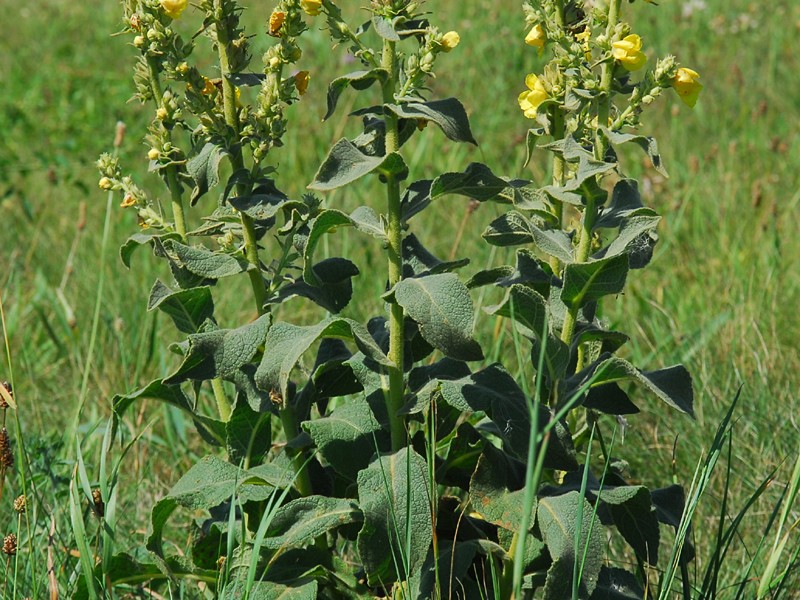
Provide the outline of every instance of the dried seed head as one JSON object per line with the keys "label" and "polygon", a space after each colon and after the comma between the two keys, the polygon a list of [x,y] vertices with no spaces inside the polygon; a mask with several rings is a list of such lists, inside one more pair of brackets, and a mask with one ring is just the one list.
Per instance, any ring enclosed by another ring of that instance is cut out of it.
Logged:
{"label": "dried seed head", "polygon": [[17,513],[22,514],[26,512],[27,508],[27,499],[24,494],[17,497],[14,501],[13,505],[14,509]]}
{"label": "dried seed head", "polygon": [[9,556],[15,556],[17,549],[17,538],[14,533],[10,533],[4,538],[2,551]]}
{"label": "dried seed head", "polygon": [[10,439],[6,428],[2,427],[0,430],[0,467],[5,468],[11,468],[14,464],[14,456],[11,448]]}
{"label": "dried seed head", "polygon": [[[0,384],[4,389],[6,393],[7,391],[8,396],[13,398],[13,391],[12,386],[8,381],[4,381]],[[9,406],[9,402],[5,400],[4,394],[0,394],[0,409],[6,410]]]}
{"label": "dried seed head", "polygon": [[104,508],[105,508],[100,489],[94,489],[92,492],[92,498],[94,505],[94,510],[97,515],[102,518],[104,515]]}

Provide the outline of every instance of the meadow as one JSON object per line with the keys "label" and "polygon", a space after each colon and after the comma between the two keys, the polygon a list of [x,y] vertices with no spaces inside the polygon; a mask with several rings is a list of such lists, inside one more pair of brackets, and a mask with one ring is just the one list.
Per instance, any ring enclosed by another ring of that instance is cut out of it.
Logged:
{"label": "meadow", "polygon": [[[628,14],[652,53],[671,52],[700,72],[705,89],[695,109],[662,99],[646,117],[647,130],[657,138],[670,178],[659,175],[636,153],[627,157],[628,171],[639,180],[644,199],[664,216],[651,267],[630,277],[625,294],[605,300],[602,318],[631,334],[626,357],[643,369],[683,362],[694,376],[695,420],[653,403],[629,420],[624,445],[645,449],[640,460],[626,453],[634,478],[648,485],[677,481],[688,484],[738,392],[731,441],[699,506],[692,533],[698,557],[690,566],[699,580],[709,565],[719,528],[729,525],[755,494],[759,497],[738,526],[722,568],[720,598],[732,592],[755,555],[758,574],[767,558],[756,550],[775,536],[770,519],[789,482],[800,448],[800,368],[798,302],[800,298],[800,238],[795,218],[800,202],[800,8],[793,0],[764,4],[741,0],[664,0],[658,8],[639,1]],[[24,490],[35,500],[27,516],[29,536],[18,556],[19,582],[38,578],[38,588],[24,582],[14,597],[43,597],[51,563],[62,597],[72,597],[80,576],[69,512],[69,487],[79,450],[87,466],[100,464],[112,396],[136,389],[175,366],[158,313],[147,311],[146,292],[164,269],[145,250],[136,254],[130,271],[121,264],[117,250],[137,227],[134,213],[113,207],[105,240],[106,195],[97,188],[96,158],[112,148],[119,120],[127,127],[119,158],[144,184],[157,190],[158,178],[145,172],[143,139],[150,114],[131,98],[133,49],[126,38],[111,35],[122,28],[118,2],[77,3],[58,0],[22,3],[0,0],[6,26],[0,44],[0,217],[4,226],[0,246],[0,296],[3,312],[3,355],[0,379],[13,380],[18,411],[9,413],[8,431],[25,446],[17,456],[17,473],[7,476],[0,500],[0,534],[15,527],[14,498]],[[439,137],[427,130],[406,161],[419,177],[460,170],[473,160],[490,164],[496,173],[542,181],[550,177],[550,163],[537,153],[524,170],[526,124],[515,102],[525,76],[542,64],[524,43],[518,2],[510,0],[429,1],[438,21],[461,33],[461,45],[443,59],[432,89],[457,89],[468,111],[478,147],[445,148]],[[141,436],[121,461],[118,536],[126,545],[144,542],[151,507],[203,453],[191,422],[175,410],[146,401],[127,414],[130,431]],[[356,130],[342,115],[320,124],[325,108],[325,85],[345,68],[326,35],[315,26],[304,38],[304,64],[313,65],[309,89],[289,116],[291,127],[277,158],[288,195],[300,196],[335,140]],[[440,204],[415,229],[440,257],[469,256],[468,274],[507,257],[507,249],[489,250],[479,237],[498,210],[491,205]],[[357,320],[376,312],[384,281],[369,274],[374,261],[362,237],[344,231],[322,249],[360,257],[350,316]],[[217,304],[241,323],[255,317],[249,302],[242,301],[246,281],[218,290]],[[348,212],[372,193],[362,189],[326,195],[327,204]],[[251,0],[243,17],[248,26],[263,28],[272,4]],[[509,351],[510,340],[478,325],[478,338],[498,356]],[[787,556],[800,547],[800,536],[789,536]],[[359,3],[341,2],[346,13],[357,14]],[[784,597],[800,582],[793,570]],[[787,522],[800,520],[800,509],[794,507]],[[458,236],[439,236],[445,225]]]}

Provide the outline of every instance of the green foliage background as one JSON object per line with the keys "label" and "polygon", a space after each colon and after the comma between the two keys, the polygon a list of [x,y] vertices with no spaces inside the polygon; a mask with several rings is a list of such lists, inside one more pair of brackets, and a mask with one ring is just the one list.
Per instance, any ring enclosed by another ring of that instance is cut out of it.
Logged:
{"label": "green foliage background", "polygon": [[[648,414],[632,419],[626,443],[647,448],[646,463],[631,465],[644,484],[669,481],[674,470],[686,482],[737,388],[744,383],[732,467],[742,489],[734,491],[734,511],[748,498],[761,478],[797,450],[800,321],[795,314],[800,292],[800,239],[795,218],[800,200],[800,6],[791,0],[771,2],[768,7],[742,0],[665,0],[658,9],[639,2],[631,13],[634,27],[655,54],[676,53],[682,63],[700,72],[705,88],[694,112],[672,99],[649,113],[647,130],[656,136],[672,178],[667,181],[643,164],[630,174],[640,179],[645,200],[665,216],[652,266],[631,279],[625,296],[605,303],[606,318],[632,333],[631,360],[644,369],[683,361],[694,375],[696,423],[652,403]],[[95,157],[111,148],[117,119],[126,122],[128,135],[121,149],[122,165],[144,170],[146,147],[139,143],[149,118],[137,103],[125,104],[131,94],[130,69],[134,53],[125,39],[108,37],[119,25],[121,10],[116,2],[0,2],[5,27],[0,42],[0,186],[0,282],[23,425],[38,478],[52,482],[43,509],[56,515],[64,546],[69,545],[65,489],[58,478],[70,476],[71,466],[62,461],[75,439],[61,439],[74,415],[86,355],[99,266],[105,195],[96,188]],[[491,164],[495,172],[520,176],[526,123],[515,103],[526,73],[539,69],[535,51],[524,45],[519,2],[508,0],[429,1],[439,22],[461,32],[461,45],[440,63],[437,88],[457,91],[467,107],[479,148],[446,146],[439,136],[427,131],[408,162],[418,178],[459,169],[474,159]],[[144,299],[159,266],[144,253],[135,257],[137,268],[127,272],[113,251],[105,262],[107,281],[87,405],[80,421],[87,463],[94,461],[102,436],[93,428],[107,416],[113,393],[139,387],[174,364],[154,332],[154,313],[147,313]],[[138,416],[142,427],[156,419],[127,461],[121,485],[122,530],[141,539],[150,507],[194,460],[195,434],[174,412],[153,405]],[[298,195],[313,176],[331,142],[352,131],[343,114],[323,123],[326,82],[343,70],[322,31],[306,35],[301,68],[312,69],[310,91],[290,113],[290,129],[280,161],[287,194]],[[473,271],[504,256],[492,256],[478,237],[497,209],[485,204],[469,215],[462,204],[445,201],[415,231],[439,256],[448,257],[455,231],[465,222],[457,256],[471,256]],[[358,296],[377,298],[384,279],[370,276],[370,255],[358,253],[362,276],[355,280],[354,318],[374,314],[376,306],[359,305]],[[136,227],[133,212],[114,210],[110,247],[117,248]],[[242,303],[244,281],[232,284],[221,300],[225,313],[251,314],[250,302]],[[273,5],[263,0],[252,0],[244,21],[262,28]],[[719,518],[716,506],[705,504],[697,523],[699,556],[703,556],[702,532]],[[348,211],[364,201],[347,193],[328,195],[329,206]],[[362,238],[346,231],[326,243],[343,245],[349,255]],[[744,525],[744,545],[753,547],[762,536],[761,524]],[[530,176],[543,181],[549,167],[544,155],[531,162]],[[496,333],[478,324],[478,335],[486,348],[492,348]],[[10,491],[0,504],[0,525],[10,518]],[[140,179],[162,194],[156,179],[143,173]],[[359,2],[348,2],[346,12],[356,13]]]}

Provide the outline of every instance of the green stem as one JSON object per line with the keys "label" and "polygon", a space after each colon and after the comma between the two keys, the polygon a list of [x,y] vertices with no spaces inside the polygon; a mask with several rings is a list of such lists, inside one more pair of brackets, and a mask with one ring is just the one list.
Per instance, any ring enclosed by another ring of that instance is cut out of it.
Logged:
{"label": "green stem", "polygon": [[[387,404],[393,449],[397,451],[406,445],[406,435],[404,419],[397,414],[403,404],[405,383],[403,374],[404,326],[404,310],[397,302],[390,304],[390,318],[389,327],[390,341],[388,358],[396,365],[389,370],[389,390]],[[386,181],[388,218],[387,223],[389,288],[394,287],[402,278],[402,229],[399,181],[393,176],[388,176]],[[390,74],[383,86],[383,103],[393,103],[396,80],[397,56],[394,42],[383,40],[382,67]],[[398,120],[397,116],[388,112],[385,116],[385,149],[387,155],[399,149]]]}
{"label": "green stem", "polygon": [[222,381],[218,376],[210,381],[217,405],[219,415],[221,421],[227,423],[230,419],[233,410],[232,405],[226,394]]}
{"label": "green stem", "polygon": [[[245,167],[240,142],[240,127],[236,102],[236,89],[229,79],[230,65],[227,46],[228,42],[227,32],[217,24],[216,28],[218,52],[222,82],[223,102],[223,111],[226,123],[234,132],[234,143],[229,146],[231,164],[234,172],[242,171]],[[253,266],[248,271],[257,311],[259,315],[263,315],[266,310],[265,306],[267,297],[265,281],[261,273],[261,267],[258,255],[257,239],[253,219],[244,213],[240,212],[240,220],[242,225],[246,260]],[[249,186],[244,183],[237,183],[236,188],[237,194],[241,197],[249,195],[250,191]],[[215,9],[221,12],[220,1],[215,2]]]}
{"label": "green stem", "polygon": [[[304,466],[306,459],[303,452],[293,451],[290,452],[287,448],[287,452],[293,455],[292,460],[296,474],[295,483],[297,489],[304,498],[313,494],[313,489],[308,471]],[[299,429],[295,412],[293,407],[287,404],[285,407],[279,410],[280,419],[288,442],[299,434]]]}
{"label": "green stem", "polygon": [[[175,231],[180,235],[182,242],[186,243],[186,225],[185,212],[182,195],[182,187],[178,179],[175,165],[170,165],[165,168],[167,185],[169,189],[171,197],[171,205],[175,227]],[[160,82],[157,64],[153,58],[147,58],[151,87],[157,108],[165,108],[163,102],[163,93]],[[171,140],[171,132],[167,131],[168,138]]]}
{"label": "green stem", "polygon": [[[596,132],[594,153],[597,160],[603,160],[607,146],[607,141],[599,127],[607,125],[611,103],[611,90],[613,81],[614,61],[611,59],[602,64],[600,88],[601,93],[598,102],[598,128]],[[582,263],[587,261],[591,247],[594,226],[597,216],[597,207],[593,198],[587,198],[582,224],[579,233],[579,243],[576,256],[576,262]],[[575,306],[569,310],[565,318],[561,339],[567,344],[571,344],[579,308]],[[606,32],[607,37],[610,41],[618,22],[621,0],[611,0],[609,7],[608,20]],[[586,353],[580,352],[576,366],[576,371],[581,371]]]}

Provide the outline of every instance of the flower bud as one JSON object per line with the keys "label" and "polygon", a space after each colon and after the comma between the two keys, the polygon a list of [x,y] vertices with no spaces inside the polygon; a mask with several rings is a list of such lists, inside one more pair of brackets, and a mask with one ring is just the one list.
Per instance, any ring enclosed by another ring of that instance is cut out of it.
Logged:
{"label": "flower bud", "polygon": [[138,35],[136,36],[135,36],[133,41],[133,45],[138,48],[142,48],[145,44],[145,39],[142,35]]}
{"label": "flower bud", "polygon": [[310,16],[315,16],[319,15],[322,9],[322,0],[300,0],[300,5],[303,11]]}
{"label": "flower bud", "polygon": [[107,177],[103,177],[99,180],[98,184],[99,188],[105,190],[111,190],[113,186],[113,183],[111,179]]}
{"label": "flower bud", "polygon": [[165,108],[161,107],[159,107],[156,112],[156,118],[161,121],[165,121],[168,117],[168,112]]}
{"label": "flower bud", "polygon": [[184,61],[177,65],[176,70],[176,72],[182,75],[186,75],[189,72],[190,68],[187,62]]}
{"label": "flower bud", "polygon": [[441,47],[444,52],[449,52],[457,46],[460,42],[460,35],[455,31],[449,31],[442,36],[441,41]]}
{"label": "flower bud", "polygon": [[147,155],[149,159],[149,160],[154,161],[158,160],[160,154],[159,150],[155,148],[152,148],[148,151]]}

